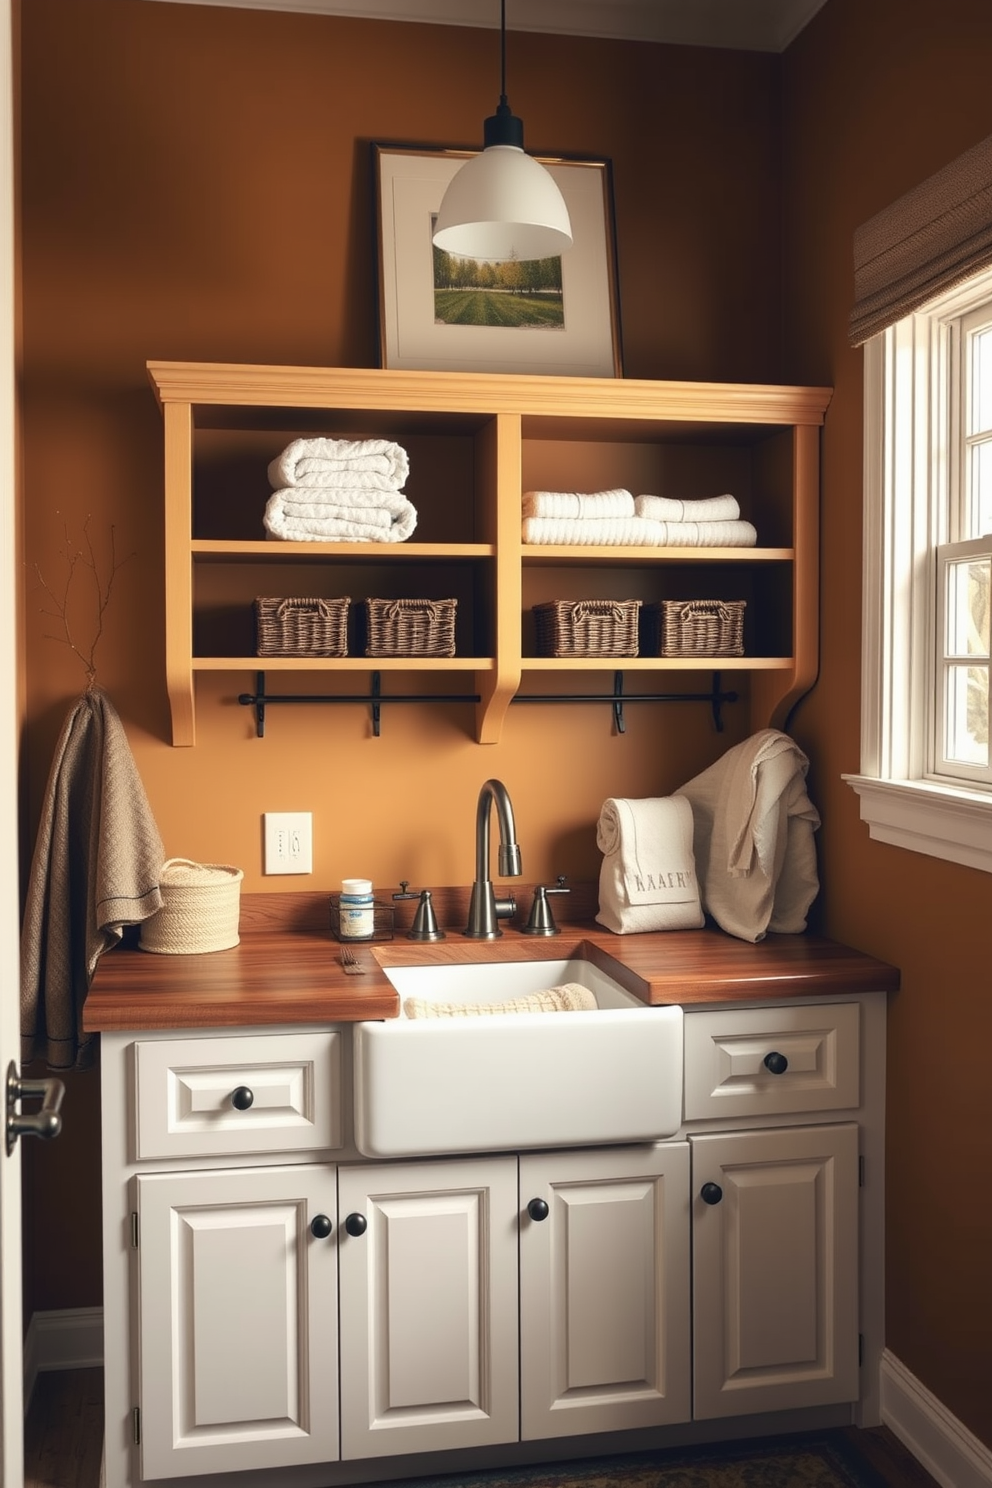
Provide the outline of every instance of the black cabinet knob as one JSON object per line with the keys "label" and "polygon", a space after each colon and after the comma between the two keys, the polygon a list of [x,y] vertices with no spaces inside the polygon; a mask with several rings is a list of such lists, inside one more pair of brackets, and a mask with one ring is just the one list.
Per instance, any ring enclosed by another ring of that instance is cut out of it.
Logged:
{"label": "black cabinet knob", "polygon": [[333,1226],[330,1218],[324,1214],[318,1214],[313,1219],[310,1226],[311,1232],[315,1238],[321,1239],[326,1238],[331,1234]]}
{"label": "black cabinet knob", "polygon": [[231,1096],[231,1103],[237,1110],[244,1111],[248,1110],[252,1106],[254,1098],[252,1090],[245,1086],[240,1086],[234,1090]]}
{"label": "black cabinet knob", "polygon": [[708,1182],[701,1187],[700,1196],[705,1204],[713,1206],[720,1203],[723,1197],[723,1191],[719,1184]]}
{"label": "black cabinet knob", "polygon": [[537,1222],[543,1221],[548,1217],[549,1211],[549,1206],[545,1200],[538,1198],[534,1198],[527,1204],[527,1211],[531,1219]]}
{"label": "black cabinet knob", "polygon": [[788,1060],[786,1056],[776,1051],[771,1051],[765,1058],[763,1062],[766,1068],[774,1075],[780,1075],[786,1072],[788,1068]]}
{"label": "black cabinet knob", "polygon": [[353,1237],[358,1237],[364,1234],[367,1228],[367,1221],[364,1215],[356,1212],[348,1215],[345,1221],[345,1228],[348,1234]]}

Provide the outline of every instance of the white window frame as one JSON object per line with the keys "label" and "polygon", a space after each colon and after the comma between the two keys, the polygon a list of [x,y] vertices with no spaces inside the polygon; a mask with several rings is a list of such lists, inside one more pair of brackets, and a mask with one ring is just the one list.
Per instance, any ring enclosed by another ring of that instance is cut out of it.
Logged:
{"label": "white window frame", "polygon": [[935,780],[930,773],[935,701],[936,549],[952,537],[948,531],[950,464],[956,411],[950,407],[951,366],[960,318],[992,299],[992,271],[988,271],[868,340],[864,349],[864,485],[861,773],[842,776],[859,795],[861,817],[875,840],[992,872],[992,791],[962,781]]}

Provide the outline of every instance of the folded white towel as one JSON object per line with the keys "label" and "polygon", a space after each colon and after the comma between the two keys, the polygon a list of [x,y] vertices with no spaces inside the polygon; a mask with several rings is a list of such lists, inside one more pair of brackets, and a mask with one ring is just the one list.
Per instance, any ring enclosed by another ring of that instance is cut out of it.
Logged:
{"label": "folded white towel", "polygon": [[652,522],[652,526],[663,527],[665,535],[662,541],[664,546],[679,547],[710,547],[714,546],[747,547],[757,545],[757,531],[750,522],[742,520],[710,520],[706,521],[682,521]]}
{"label": "folded white towel", "polygon": [[[303,497],[311,494],[316,495],[322,492],[334,495],[344,490],[353,490],[361,500],[374,500],[377,493],[399,493],[401,484],[388,474],[349,467],[343,469],[322,471],[318,476],[283,487]],[[270,482],[276,470],[275,461],[269,468]]]}
{"label": "folded white towel", "polygon": [[747,521],[665,522],[633,516],[612,518],[560,518],[524,517],[522,524],[522,541],[531,544],[556,544],[574,546],[605,545],[668,547],[755,546],[757,539],[756,528]]}
{"label": "folded white towel", "polygon": [[740,517],[739,504],[733,495],[726,494],[715,497],[690,500],[682,500],[643,493],[635,498],[634,509],[636,515],[654,520],[672,522],[695,521],[737,521]]}
{"label": "folded white towel", "polygon": [[338,515],[345,509],[357,511],[361,514],[382,511],[393,517],[403,516],[409,511],[411,503],[403,493],[393,489],[371,492],[367,492],[349,487],[334,489],[314,487],[310,488],[286,488],[272,495],[280,498],[280,506],[287,515],[300,516]]}
{"label": "folded white towel", "polygon": [[557,518],[600,518],[633,516],[635,512],[635,502],[631,492],[621,487],[594,493],[571,493],[536,491],[525,492],[522,501],[522,513],[524,517]]}
{"label": "folded white towel", "polygon": [[344,440],[318,437],[295,439],[268,467],[270,483],[274,489],[290,486],[320,485],[328,474],[348,470],[371,472],[385,476],[394,487],[402,487],[410,473],[407,452],[396,443],[384,439]]}
{"label": "folded white towel", "polygon": [[788,735],[768,728],[743,741],[675,793],[690,802],[694,820],[694,849],[704,907],[725,931],[746,941],[759,942],[767,932],[800,933],[806,928],[806,916],[819,888],[813,834],[821,820],[805,789],[808,759]]}
{"label": "folded white towel", "polygon": [[580,546],[597,545],[662,546],[666,524],[650,522],[634,516],[607,518],[560,518],[524,517],[522,524],[522,538],[525,543],[542,544],[558,544]]}
{"label": "folded white towel", "polygon": [[[287,510],[284,501],[285,491],[277,491],[271,496],[266,506],[263,521],[268,534],[278,539],[292,541],[402,542],[408,538],[416,528],[417,513],[412,504],[404,500],[399,511],[390,511],[387,507],[362,509],[357,518],[342,514],[349,509],[328,506],[317,516]],[[386,521],[381,520],[384,512]]]}
{"label": "folded white towel", "polygon": [[700,928],[704,923],[693,853],[693,817],[688,801],[675,797],[638,799],[610,798],[604,802],[597,826],[597,846],[604,855],[600,873],[598,922],[617,933]]}
{"label": "folded white towel", "polygon": [[403,1005],[404,1015],[410,1018],[443,1018],[520,1013],[594,1011],[598,1006],[594,993],[582,984],[568,983],[499,1003],[433,1002],[428,999],[410,997],[405,999]]}
{"label": "folded white towel", "polygon": [[283,521],[293,523],[308,522],[314,525],[345,521],[367,526],[379,527],[387,529],[392,525],[393,517],[386,507],[368,507],[312,502],[308,503],[282,502]]}

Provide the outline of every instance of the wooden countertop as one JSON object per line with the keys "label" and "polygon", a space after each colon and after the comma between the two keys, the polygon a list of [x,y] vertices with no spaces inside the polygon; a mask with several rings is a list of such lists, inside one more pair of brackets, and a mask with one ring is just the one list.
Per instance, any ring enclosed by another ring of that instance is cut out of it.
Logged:
{"label": "wooden countertop", "polygon": [[[414,943],[404,937],[413,912],[409,905],[398,906],[396,939],[355,947],[363,975],[346,976],[339,962],[340,945],[329,934],[326,893],[243,896],[239,945],[226,951],[191,955],[156,955],[120,946],[102,957],[84,1008],[84,1027],[89,1031],[267,1026],[281,1024],[375,1020],[398,1016],[400,1000],[382,968],[397,965],[556,959],[584,955],[649,1005],[693,1005],[895,990],[900,986],[897,968],[835,942],[809,935],[773,935],[754,945],[713,929],[618,936],[595,924],[595,886],[576,886],[570,906],[587,918],[560,919],[560,935],[534,938],[509,925],[497,942],[468,940],[456,928],[441,943]],[[433,897],[442,927],[465,924],[461,890],[438,890]],[[525,889],[519,902],[530,905]]]}

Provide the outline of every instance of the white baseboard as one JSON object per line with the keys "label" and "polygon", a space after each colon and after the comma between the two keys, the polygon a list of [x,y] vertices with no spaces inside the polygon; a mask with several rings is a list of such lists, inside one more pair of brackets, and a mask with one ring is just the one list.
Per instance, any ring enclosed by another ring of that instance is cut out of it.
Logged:
{"label": "white baseboard", "polygon": [[914,1376],[890,1351],[884,1350],[880,1367],[881,1419],[943,1488],[992,1488],[992,1453]]}
{"label": "white baseboard", "polygon": [[103,1308],[94,1308],[54,1310],[32,1314],[24,1344],[24,1391],[25,1409],[30,1401],[37,1375],[42,1371],[103,1366]]}

